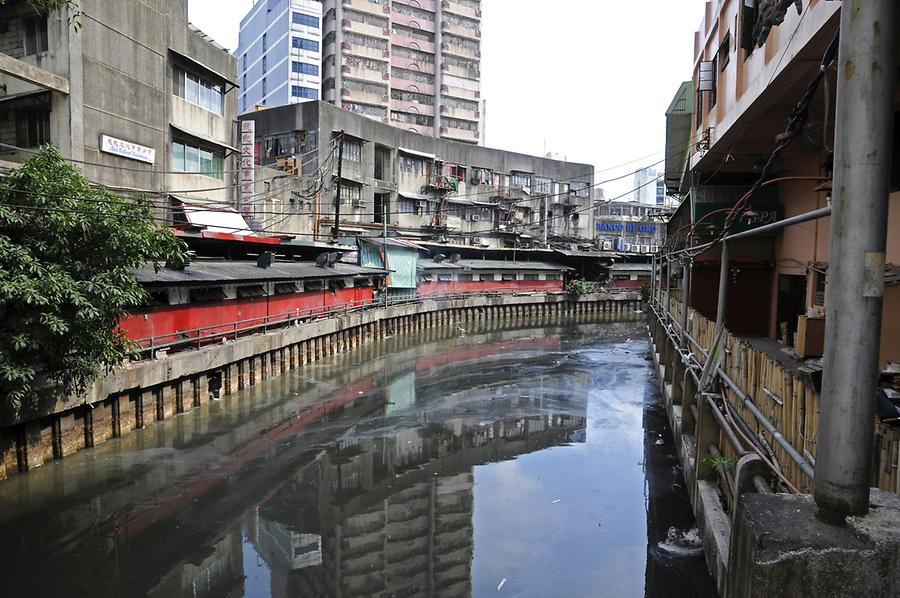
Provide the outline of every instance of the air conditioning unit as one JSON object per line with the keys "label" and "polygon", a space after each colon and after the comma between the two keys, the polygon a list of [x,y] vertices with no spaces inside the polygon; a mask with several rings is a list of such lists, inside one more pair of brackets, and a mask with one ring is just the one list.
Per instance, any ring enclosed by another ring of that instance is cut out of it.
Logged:
{"label": "air conditioning unit", "polygon": [[659,251],[659,246],[657,245],[651,245],[650,248],[651,253],[658,253]]}
{"label": "air conditioning unit", "polygon": [[630,243],[624,243],[624,251],[629,252],[633,251],[632,250],[632,244]]}
{"label": "air conditioning unit", "polygon": [[648,245],[641,245],[641,252],[644,253],[649,253],[650,251],[650,246]]}
{"label": "air conditioning unit", "polygon": [[477,222],[481,220],[480,216],[476,215],[473,215],[469,217],[469,220],[473,222]]}
{"label": "air conditioning unit", "polygon": [[602,247],[604,251],[611,251],[612,249],[612,242],[610,241],[605,241],[602,243]]}
{"label": "air conditioning unit", "polygon": [[356,208],[360,208],[364,207],[364,202],[360,199],[354,199],[352,202],[352,207]]}

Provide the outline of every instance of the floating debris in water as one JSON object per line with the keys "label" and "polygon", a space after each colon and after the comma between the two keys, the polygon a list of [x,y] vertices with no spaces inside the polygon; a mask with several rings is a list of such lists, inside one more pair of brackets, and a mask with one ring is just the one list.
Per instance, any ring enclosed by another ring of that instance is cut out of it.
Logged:
{"label": "floating debris in water", "polygon": [[674,527],[670,527],[667,533],[667,538],[658,543],[658,548],[669,555],[684,557],[694,557],[702,554],[702,541],[697,528],[682,531]]}

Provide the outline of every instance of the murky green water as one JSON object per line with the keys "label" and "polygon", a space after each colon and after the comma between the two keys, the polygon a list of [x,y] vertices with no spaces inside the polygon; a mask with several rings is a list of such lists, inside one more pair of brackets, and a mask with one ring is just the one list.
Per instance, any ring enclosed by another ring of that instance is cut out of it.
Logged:
{"label": "murky green water", "polygon": [[351,355],[332,358],[41,469],[0,482],[0,562],[5,596],[274,596],[649,596],[660,598],[715,595],[700,556],[671,553],[658,547],[670,527],[690,529],[692,520],[659,399],[653,384],[643,323],[571,324],[561,326],[482,333],[454,331],[452,337],[395,338],[370,345]]}

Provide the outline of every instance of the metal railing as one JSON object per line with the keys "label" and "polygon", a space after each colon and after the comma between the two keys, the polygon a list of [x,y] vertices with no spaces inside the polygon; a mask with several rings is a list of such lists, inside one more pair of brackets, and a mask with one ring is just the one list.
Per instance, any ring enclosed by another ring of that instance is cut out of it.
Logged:
{"label": "metal railing", "polygon": [[297,309],[287,312],[181,330],[134,340],[138,353],[143,356],[153,356],[157,351],[180,350],[191,348],[198,348],[226,340],[235,340],[243,336],[296,325],[310,321],[342,316],[361,311],[417,304],[427,301],[448,301],[478,297],[545,295],[565,296],[565,292],[550,292],[539,290],[498,289],[498,290],[474,292],[439,292],[407,297],[387,298],[382,297],[304,309]]}

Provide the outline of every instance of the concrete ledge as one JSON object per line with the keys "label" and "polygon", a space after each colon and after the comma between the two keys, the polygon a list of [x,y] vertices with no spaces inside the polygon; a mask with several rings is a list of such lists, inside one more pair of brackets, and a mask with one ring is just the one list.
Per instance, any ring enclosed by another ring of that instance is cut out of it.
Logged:
{"label": "concrete ledge", "polygon": [[815,518],[816,509],[812,497],[807,495],[773,495],[745,494],[736,515],[731,545],[734,567],[729,576],[724,598],[823,596],[838,598],[864,598],[895,597],[900,595],[900,496],[872,488],[870,513],[863,517],[849,518],[845,527],[826,525]]}
{"label": "concrete ledge", "polygon": [[[705,480],[698,480],[696,486],[697,492],[694,504],[698,526],[703,542],[707,566],[716,582],[720,595],[724,595],[724,586],[727,578],[729,558],[729,542],[732,531],[731,522],[722,505],[719,495],[717,486],[712,482]],[[757,594],[759,598],[768,594]]]}

